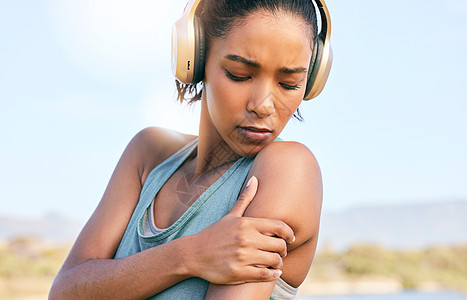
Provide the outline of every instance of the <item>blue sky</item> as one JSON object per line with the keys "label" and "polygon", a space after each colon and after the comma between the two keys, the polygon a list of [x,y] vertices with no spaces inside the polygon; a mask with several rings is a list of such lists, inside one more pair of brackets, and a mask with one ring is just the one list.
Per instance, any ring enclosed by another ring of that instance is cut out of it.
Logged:
{"label": "blue sky", "polygon": [[[183,10],[186,1],[37,0],[1,1],[0,20],[0,186],[1,214],[32,217],[54,212],[82,220],[89,216],[97,204],[118,159],[131,137],[146,126],[161,126],[196,134],[198,108],[189,108],[175,103],[173,78],[170,69],[170,32],[172,24]],[[416,1],[349,1],[327,0],[332,17],[332,44],[334,52],[334,65],[326,88],[318,98],[300,106],[306,122],[291,121],[281,136],[287,140],[299,140],[313,151],[321,165],[324,184],[324,210],[338,210],[359,205],[379,205],[457,200],[467,200],[467,73],[467,2],[462,0]]]}

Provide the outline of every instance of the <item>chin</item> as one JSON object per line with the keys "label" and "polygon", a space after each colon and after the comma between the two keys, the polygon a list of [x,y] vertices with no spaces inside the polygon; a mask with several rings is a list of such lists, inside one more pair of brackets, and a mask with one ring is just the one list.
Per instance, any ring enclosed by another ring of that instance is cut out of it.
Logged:
{"label": "chin", "polygon": [[237,147],[231,147],[237,154],[243,157],[254,157],[263,149],[267,146],[272,143],[272,141],[270,142],[264,142],[259,144],[243,143],[240,145],[237,144]]}

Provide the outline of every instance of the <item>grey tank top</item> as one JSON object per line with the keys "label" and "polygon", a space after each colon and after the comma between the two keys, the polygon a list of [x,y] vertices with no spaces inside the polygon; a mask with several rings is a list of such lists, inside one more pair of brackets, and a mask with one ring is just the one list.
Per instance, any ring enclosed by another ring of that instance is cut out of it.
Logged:
{"label": "grey tank top", "polygon": [[[196,234],[215,222],[228,213],[236,201],[253,162],[254,158],[240,158],[190,206],[184,214],[171,226],[154,234],[144,229],[147,218],[146,212],[151,205],[157,193],[166,182],[196,148],[199,140],[195,139],[181,149],[151,171],[146,180],[142,189],[139,200],[117,250],[114,258],[123,258],[181,237]],[[204,299],[209,283],[201,278],[189,278],[150,298],[151,299]],[[275,293],[278,287],[276,284]]]}

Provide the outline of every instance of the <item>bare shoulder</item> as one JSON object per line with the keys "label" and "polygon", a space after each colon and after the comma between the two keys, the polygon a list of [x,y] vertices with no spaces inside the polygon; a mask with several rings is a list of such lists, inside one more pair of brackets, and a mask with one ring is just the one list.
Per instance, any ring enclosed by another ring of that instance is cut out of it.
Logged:
{"label": "bare shoulder", "polygon": [[113,173],[106,189],[98,206],[78,237],[64,265],[64,271],[90,258],[112,258],[121,240],[133,212],[138,202],[141,189],[148,174],[152,169],[195,137],[156,127],[150,127],[142,130],[134,136],[123,153]]}
{"label": "bare shoulder", "polygon": [[197,136],[185,134],[169,129],[158,127],[147,127],[136,134],[129,144],[127,151],[134,152],[138,163],[138,170],[143,183],[150,171],[180,149],[191,141]]}
{"label": "bare shoulder", "polygon": [[319,172],[319,165],[314,155],[307,146],[299,142],[283,141],[278,141],[269,145],[259,152],[255,160],[254,165],[258,167],[265,168],[288,167],[286,168],[303,166],[303,171],[314,172]]}

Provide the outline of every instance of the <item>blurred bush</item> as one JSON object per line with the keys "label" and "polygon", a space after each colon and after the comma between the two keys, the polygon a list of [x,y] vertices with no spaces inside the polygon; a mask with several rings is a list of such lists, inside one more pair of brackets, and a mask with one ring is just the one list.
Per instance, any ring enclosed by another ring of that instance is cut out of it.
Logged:
{"label": "blurred bush", "polygon": [[467,246],[434,247],[423,250],[390,250],[377,245],[364,244],[354,246],[343,252],[334,252],[330,247],[318,252],[314,260],[308,279],[312,281],[355,280],[362,278],[378,278],[397,279],[405,289],[417,289],[429,283],[435,284],[441,289],[453,289],[467,293]]}
{"label": "blurred bush", "polygon": [[[361,244],[352,247],[343,252],[333,251],[331,247],[324,247],[318,251],[305,284],[316,282],[329,282],[338,281],[357,282],[372,279],[382,279],[397,280],[404,289],[420,289],[429,283],[440,289],[453,289],[467,293],[467,246],[449,247],[434,247],[423,250],[390,250],[377,245]],[[28,237],[14,239],[0,244],[0,299],[45,299],[53,279],[66,257],[71,245],[63,245],[59,246],[45,243],[39,239]]]}

